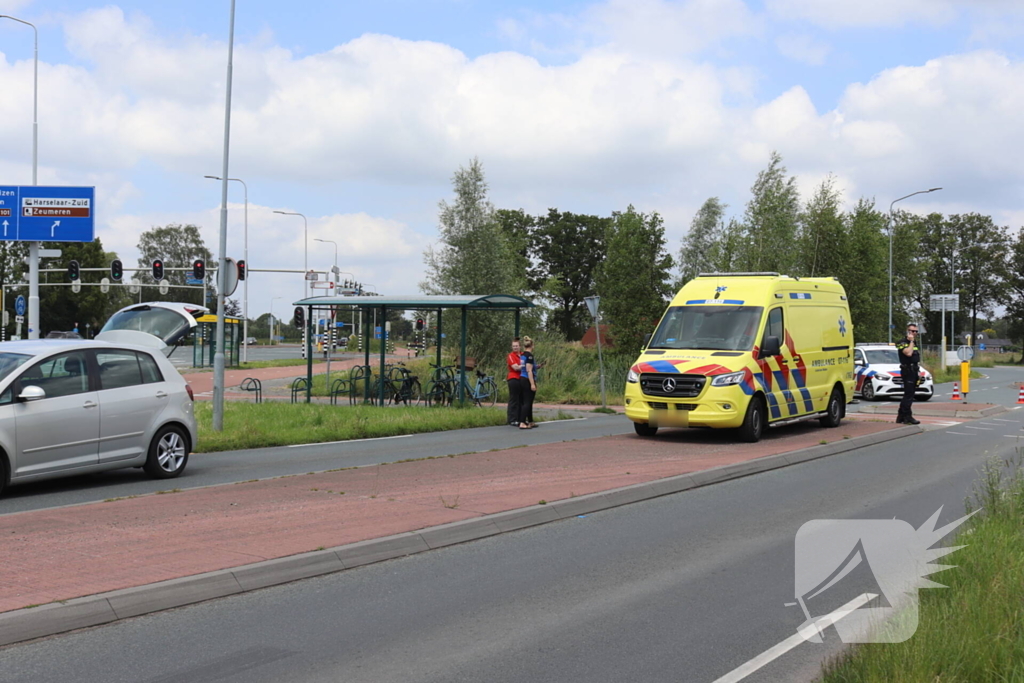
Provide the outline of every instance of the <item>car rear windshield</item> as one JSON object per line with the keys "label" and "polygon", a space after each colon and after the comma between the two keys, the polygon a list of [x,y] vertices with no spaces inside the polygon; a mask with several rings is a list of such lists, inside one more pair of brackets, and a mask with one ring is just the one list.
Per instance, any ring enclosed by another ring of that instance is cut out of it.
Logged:
{"label": "car rear windshield", "polygon": [[753,347],[763,311],[763,307],[727,305],[671,306],[655,332],[648,348],[655,349],[674,349],[747,351]]}
{"label": "car rear windshield", "polygon": [[171,344],[189,332],[190,326],[186,318],[172,310],[153,306],[142,305],[128,310],[121,311],[112,316],[103,327],[102,332],[106,332],[114,330],[129,330],[145,332],[156,336],[166,343]]}
{"label": "car rear windshield", "polygon": [[11,353],[0,353],[0,382],[5,379],[15,370],[27,361],[33,357],[31,355]]}
{"label": "car rear windshield", "polygon": [[893,348],[884,349],[868,350],[865,351],[868,364],[899,364],[900,362],[897,351]]}

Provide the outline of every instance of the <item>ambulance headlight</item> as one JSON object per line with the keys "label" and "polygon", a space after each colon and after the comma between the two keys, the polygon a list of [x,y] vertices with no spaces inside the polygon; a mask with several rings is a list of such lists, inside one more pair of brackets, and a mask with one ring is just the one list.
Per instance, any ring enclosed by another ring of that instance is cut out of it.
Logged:
{"label": "ambulance headlight", "polygon": [[712,380],[711,385],[720,387],[735,385],[740,383],[743,381],[745,373],[741,371],[715,376]]}
{"label": "ambulance headlight", "polygon": [[639,380],[639,375],[634,369],[630,369],[627,375],[627,382],[632,383],[637,383]]}

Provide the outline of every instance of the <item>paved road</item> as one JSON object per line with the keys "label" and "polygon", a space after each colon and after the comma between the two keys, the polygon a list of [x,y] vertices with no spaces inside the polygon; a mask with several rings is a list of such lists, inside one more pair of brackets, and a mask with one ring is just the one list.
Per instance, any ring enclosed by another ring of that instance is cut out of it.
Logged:
{"label": "paved road", "polygon": [[[793,539],[801,524],[817,518],[903,519],[918,527],[942,505],[941,524],[957,519],[979,468],[990,456],[1009,457],[1020,443],[1024,410],[976,422],[991,429],[969,439],[953,440],[942,430],[747,478],[429,553],[0,650],[0,668],[7,683],[72,680],[80,683],[118,681],[202,683],[215,681],[288,682],[435,681],[712,681],[793,634],[803,618],[798,608],[783,606],[793,600]],[[824,645],[804,643],[747,681],[809,680],[817,671],[823,656],[839,647],[834,641]],[[870,587],[859,583],[848,587],[856,594]]]}
{"label": "paved road", "polygon": [[422,434],[396,438],[372,439],[295,447],[282,447],[192,455],[185,474],[172,481],[150,479],[139,469],[120,470],[10,487],[0,499],[0,514],[89,502],[174,488],[190,488],[346,467],[369,465],[406,459],[484,451],[524,444],[539,444],[611,435],[633,433],[632,423],[622,416],[588,414],[585,419],[544,422],[538,429],[526,431],[504,426]]}

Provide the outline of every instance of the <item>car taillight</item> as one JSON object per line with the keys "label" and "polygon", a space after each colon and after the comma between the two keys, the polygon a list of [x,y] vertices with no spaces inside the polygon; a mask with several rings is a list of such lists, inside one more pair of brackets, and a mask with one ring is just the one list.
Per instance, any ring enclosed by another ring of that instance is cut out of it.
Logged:
{"label": "car taillight", "polygon": [[188,394],[190,399],[194,402],[194,393],[192,388],[190,384],[186,383],[186,390]]}

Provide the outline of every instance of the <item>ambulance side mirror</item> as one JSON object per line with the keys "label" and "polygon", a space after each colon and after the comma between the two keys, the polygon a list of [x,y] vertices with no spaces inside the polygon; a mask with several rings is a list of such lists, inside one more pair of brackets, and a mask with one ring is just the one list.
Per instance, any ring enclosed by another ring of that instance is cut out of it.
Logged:
{"label": "ambulance side mirror", "polygon": [[642,344],[642,349],[646,349],[652,337],[653,336],[649,333],[644,336]]}
{"label": "ambulance side mirror", "polygon": [[775,336],[766,336],[759,355],[760,358],[773,357],[781,354],[781,346],[779,338]]}

